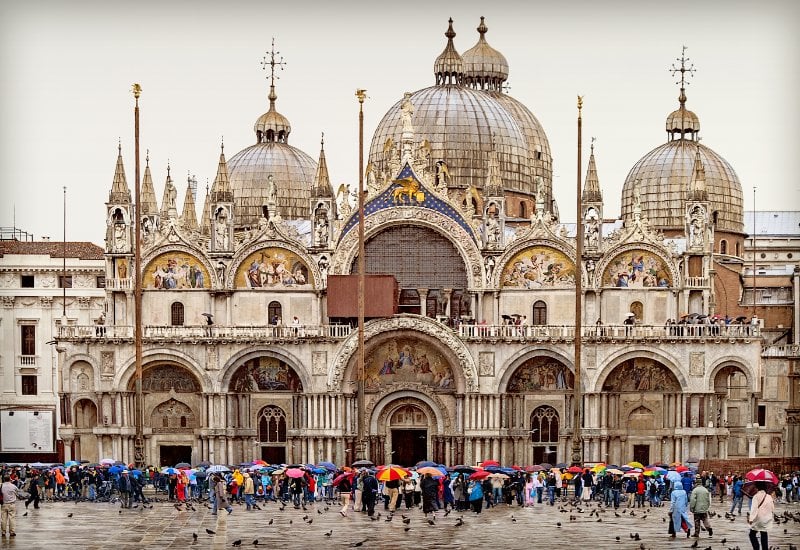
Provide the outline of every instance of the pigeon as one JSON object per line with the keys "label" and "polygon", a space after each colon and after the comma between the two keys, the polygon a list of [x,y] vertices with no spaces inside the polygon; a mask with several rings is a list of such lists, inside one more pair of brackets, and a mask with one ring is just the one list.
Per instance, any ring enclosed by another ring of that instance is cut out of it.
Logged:
{"label": "pigeon", "polygon": [[620,537],[618,536],[616,536],[615,539],[617,542],[620,542]]}
{"label": "pigeon", "polygon": [[557,522],[557,527],[561,527],[561,522]]}
{"label": "pigeon", "polygon": [[434,524],[435,526],[435,521],[432,519],[428,519],[427,521],[429,525],[433,526]]}
{"label": "pigeon", "polygon": [[272,525],[274,521],[274,518],[271,518],[268,523],[268,525]]}
{"label": "pigeon", "polygon": [[302,517],[302,518],[304,521],[308,519],[308,515],[307,514]]}
{"label": "pigeon", "polygon": [[252,545],[254,546],[258,546],[259,542],[258,538],[257,540],[256,538],[254,541],[253,539]]}
{"label": "pigeon", "polygon": [[192,533],[193,540],[196,542],[198,538],[198,537],[197,533]]}
{"label": "pigeon", "polygon": [[216,532],[210,529],[206,528],[205,530],[208,535],[212,535],[216,534]]}
{"label": "pigeon", "polygon": [[332,529],[327,532],[323,534],[327,537],[330,537],[332,534]]}
{"label": "pigeon", "polygon": [[317,509],[317,513],[321,515],[322,513],[323,512],[319,509]]}
{"label": "pigeon", "polygon": [[22,517],[26,517],[28,514],[27,510],[22,516]]}
{"label": "pigeon", "polygon": [[446,517],[451,513],[452,509],[449,509],[445,511],[444,516],[445,517]]}
{"label": "pigeon", "polygon": [[463,525],[464,523],[462,518],[458,518],[456,523],[455,526],[455,527],[459,527]]}
{"label": "pigeon", "polygon": [[404,526],[404,531],[407,532],[411,529],[410,527],[406,526],[405,528]]}
{"label": "pigeon", "polygon": [[361,547],[367,540],[368,539],[364,539],[364,540],[356,542],[350,544],[350,547]]}
{"label": "pigeon", "polygon": [[693,544],[689,547],[692,548],[697,548],[698,546],[698,542],[696,539]]}
{"label": "pigeon", "polygon": [[516,518],[512,515],[511,517],[511,521],[515,523],[517,521]]}
{"label": "pigeon", "polygon": [[721,540],[721,544],[725,544],[727,540],[728,539],[724,538]]}
{"label": "pigeon", "polygon": [[410,523],[411,519],[409,517],[403,516],[402,522],[407,525]]}
{"label": "pigeon", "polygon": [[292,526],[293,520],[290,519],[289,522],[290,526],[291,524]]}
{"label": "pigeon", "polygon": [[311,523],[312,525],[313,519],[312,517],[311,519],[309,519],[306,523],[310,525]]}
{"label": "pigeon", "polygon": [[633,533],[629,533],[630,538],[633,539],[634,539],[634,535]]}
{"label": "pigeon", "polygon": [[600,522],[602,522],[602,520],[603,519],[599,518],[595,521]]}
{"label": "pigeon", "polygon": [[242,542],[241,539],[236,539],[238,540],[233,541],[232,545],[233,547],[237,547],[241,546]]}
{"label": "pigeon", "polygon": [[394,516],[390,515],[383,521],[387,522],[391,522],[393,518],[393,517]]}
{"label": "pigeon", "polygon": [[638,541],[640,540],[640,536],[638,532],[634,534],[634,540]]}
{"label": "pigeon", "polygon": [[119,510],[119,514],[122,514],[122,510]]}

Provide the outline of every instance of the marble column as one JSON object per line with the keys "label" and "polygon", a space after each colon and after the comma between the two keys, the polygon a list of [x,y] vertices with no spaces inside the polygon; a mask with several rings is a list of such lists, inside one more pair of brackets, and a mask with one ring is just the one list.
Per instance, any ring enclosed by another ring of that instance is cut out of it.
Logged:
{"label": "marble column", "polygon": [[419,294],[420,304],[420,316],[427,316],[427,296],[429,289],[425,288],[418,288],[417,290]]}

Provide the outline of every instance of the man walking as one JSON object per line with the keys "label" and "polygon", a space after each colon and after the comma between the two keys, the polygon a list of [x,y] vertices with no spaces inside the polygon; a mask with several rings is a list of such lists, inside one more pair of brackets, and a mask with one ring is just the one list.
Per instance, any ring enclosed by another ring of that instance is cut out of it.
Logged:
{"label": "man walking", "polygon": [[131,508],[131,495],[132,487],[130,478],[128,476],[129,473],[128,470],[123,470],[118,481],[118,487],[120,495],[121,504],[123,508]]}
{"label": "man walking", "polygon": [[744,482],[737,475],[734,479],[732,490],[732,505],[730,510],[730,514],[734,514],[734,510],[738,505],[739,515],[741,515],[743,496],[742,487]]}
{"label": "man walking", "polygon": [[700,524],[702,522],[710,537],[714,535],[708,517],[708,512],[710,507],[711,499],[709,491],[703,484],[701,480],[697,480],[696,485],[690,496],[690,510],[693,514],[695,521],[695,532],[693,536],[698,539],[701,527]]}
{"label": "man walking", "polygon": [[10,537],[15,537],[16,519],[16,509],[19,493],[18,487],[10,481],[10,476],[4,475],[3,482],[1,489],[3,500],[1,515],[1,523],[2,537],[8,533]]}

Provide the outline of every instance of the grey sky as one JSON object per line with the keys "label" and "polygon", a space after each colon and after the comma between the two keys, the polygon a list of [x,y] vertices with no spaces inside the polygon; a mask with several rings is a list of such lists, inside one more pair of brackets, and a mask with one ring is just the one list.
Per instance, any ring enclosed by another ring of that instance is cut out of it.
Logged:
{"label": "grey sky", "polygon": [[668,70],[684,45],[698,72],[687,89],[688,107],[700,116],[702,142],[729,160],[742,181],[746,210],[753,207],[753,185],[757,185],[757,209],[799,209],[800,191],[795,169],[799,150],[800,103],[795,98],[800,78],[799,3],[791,1],[674,2],[623,1],[611,2],[418,2],[261,2],[4,2],[0,8],[0,226],[10,226],[15,205],[17,227],[60,240],[62,231],[62,185],[68,188],[67,239],[103,242],[106,202],[115,164],[117,141],[121,136],[129,187],[134,184],[132,82],[142,83],[141,124],[142,161],[148,148],[159,203],[169,160],[182,204],[187,172],[195,173],[200,184],[197,210],[201,208],[207,179],[213,181],[222,135],[228,157],[254,142],[253,123],[267,108],[268,84],[259,64],[273,37],[287,64],[277,84],[278,110],[292,122],[291,143],[316,159],[323,130],[332,184],[357,183],[357,86],[368,89],[365,117],[366,148],[380,118],[403,93],[433,85],[432,61],[443,50],[448,17],[453,17],[459,53],[475,45],[480,15],[486,16],[488,42],[509,60],[511,94],[529,107],[546,130],[554,159],[554,188],[563,221],[574,221],[576,93],[584,94],[584,140],[587,160],[589,136],[597,136],[596,157],[608,217],[619,214],[619,195],[627,172],[640,157],[666,140],[664,118],[677,107],[678,88]]}

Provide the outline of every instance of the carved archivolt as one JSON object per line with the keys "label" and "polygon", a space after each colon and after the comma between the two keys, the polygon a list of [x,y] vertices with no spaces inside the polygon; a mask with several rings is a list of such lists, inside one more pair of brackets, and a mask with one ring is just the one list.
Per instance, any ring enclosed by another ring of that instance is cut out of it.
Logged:
{"label": "carved archivolt", "polygon": [[[457,358],[465,383],[465,392],[476,392],[478,388],[477,368],[474,359],[462,342],[450,329],[432,320],[418,316],[397,316],[391,318],[372,321],[366,324],[364,331],[365,341],[384,333],[394,331],[414,331],[428,335],[440,342]],[[327,383],[329,391],[342,392],[343,377],[349,363],[358,348],[358,339],[357,332],[353,332],[342,344],[333,360]]]}
{"label": "carved archivolt", "polygon": [[[454,220],[431,209],[405,206],[382,210],[366,217],[365,222],[365,239],[368,239],[387,227],[399,223],[406,225],[415,225],[422,226],[435,230],[453,242],[462,257],[468,273],[472,276],[469,280],[470,290],[482,288],[483,264],[480,253],[472,236],[466,233],[462,227]],[[351,266],[358,252],[358,232],[354,230],[348,232],[338,244],[333,256],[331,274],[349,274]]]}
{"label": "carved archivolt", "polygon": [[[402,407],[409,405],[421,409],[428,418],[428,426],[432,431],[430,435],[435,435],[439,432],[440,428],[444,428],[444,433],[450,433],[451,423],[447,408],[439,397],[426,391],[423,387],[417,388],[410,387],[394,400],[390,395],[397,393],[397,388],[386,388],[367,406],[366,413],[367,417],[376,421],[370,423],[371,427],[374,424],[378,432],[385,434],[389,427],[392,414]],[[417,392],[423,395],[416,396]],[[442,426],[438,425],[441,420]]]}

